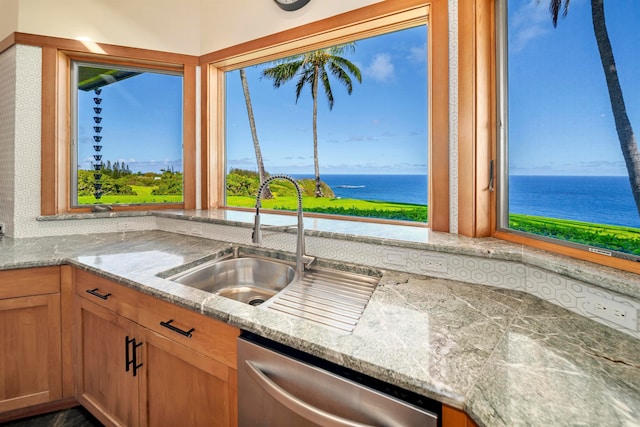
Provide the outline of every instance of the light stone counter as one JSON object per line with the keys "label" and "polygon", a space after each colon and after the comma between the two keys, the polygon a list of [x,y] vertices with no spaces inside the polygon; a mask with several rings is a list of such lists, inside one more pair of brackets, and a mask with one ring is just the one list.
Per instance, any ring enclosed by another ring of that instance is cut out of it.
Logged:
{"label": "light stone counter", "polygon": [[354,333],[347,334],[258,307],[253,307],[164,280],[166,272],[211,256],[230,245],[224,242],[158,231],[149,231],[26,239],[0,238],[0,269],[6,269],[68,264],[93,272],[141,291],[184,306],[244,329],[351,368],[466,411],[480,426],[558,425],[631,426],[640,423],[640,341],[522,292],[386,270]]}

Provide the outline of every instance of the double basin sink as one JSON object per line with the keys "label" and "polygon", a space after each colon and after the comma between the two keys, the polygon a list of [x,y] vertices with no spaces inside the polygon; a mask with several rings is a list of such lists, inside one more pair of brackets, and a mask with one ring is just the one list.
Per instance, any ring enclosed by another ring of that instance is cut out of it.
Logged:
{"label": "double basin sink", "polygon": [[313,267],[305,270],[301,277],[297,277],[294,266],[295,262],[285,259],[279,259],[252,252],[250,248],[234,247],[224,255],[168,277],[172,281],[244,303],[277,311],[316,322],[348,332],[352,331],[363,312],[380,278],[380,272],[362,273],[322,267]]}

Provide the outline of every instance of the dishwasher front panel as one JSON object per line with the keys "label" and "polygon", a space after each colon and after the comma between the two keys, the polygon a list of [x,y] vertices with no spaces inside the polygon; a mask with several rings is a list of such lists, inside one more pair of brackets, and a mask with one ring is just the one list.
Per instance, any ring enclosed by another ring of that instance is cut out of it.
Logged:
{"label": "dishwasher front panel", "polygon": [[240,427],[271,426],[275,427],[290,426],[300,427],[309,426],[398,426],[436,427],[438,423],[437,413],[415,406],[331,372],[272,349],[240,337],[238,341],[238,413]]}

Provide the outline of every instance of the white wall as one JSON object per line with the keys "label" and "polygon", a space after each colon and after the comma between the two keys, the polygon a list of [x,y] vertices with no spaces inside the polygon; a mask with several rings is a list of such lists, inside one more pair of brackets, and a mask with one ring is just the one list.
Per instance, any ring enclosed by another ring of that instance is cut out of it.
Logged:
{"label": "white wall", "polygon": [[8,36],[14,32],[18,30],[18,0],[0,0],[0,41],[4,39]]}
{"label": "white wall", "polygon": [[[83,38],[96,42],[195,55],[200,55],[200,19],[199,0],[19,0],[18,32],[59,37],[71,39]],[[0,33],[4,32],[0,21]]]}
{"label": "white wall", "polygon": [[271,0],[201,0],[201,53],[206,54],[227,47],[333,16],[342,13],[379,2],[384,0],[313,0],[300,10],[292,12],[283,11]]}
{"label": "white wall", "polygon": [[0,40],[15,31],[34,34],[73,39],[83,38],[89,41],[193,55],[200,55],[322,19],[379,2],[384,0],[313,0],[301,10],[293,12],[284,12],[271,0],[55,0],[0,0]]}

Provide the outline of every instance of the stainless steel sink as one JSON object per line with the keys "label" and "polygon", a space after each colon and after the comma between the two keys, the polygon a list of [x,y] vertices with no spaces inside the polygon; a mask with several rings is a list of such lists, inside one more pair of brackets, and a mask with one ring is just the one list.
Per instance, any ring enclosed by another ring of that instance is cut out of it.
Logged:
{"label": "stainless steel sink", "polygon": [[380,279],[380,272],[370,271],[360,273],[324,265],[315,266],[305,269],[302,275],[296,275],[294,267],[296,262],[291,259],[280,259],[279,255],[255,253],[250,249],[235,247],[221,257],[203,263],[171,276],[167,279],[198,289],[255,306],[265,303],[261,308],[287,314],[347,332],[353,331]]}
{"label": "stainless steel sink", "polygon": [[291,266],[285,263],[262,258],[246,257],[240,255],[236,257],[210,261],[168,278],[176,282],[218,295],[253,305],[259,305],[283,289],[292,282],[295,276],[295,271]]}

